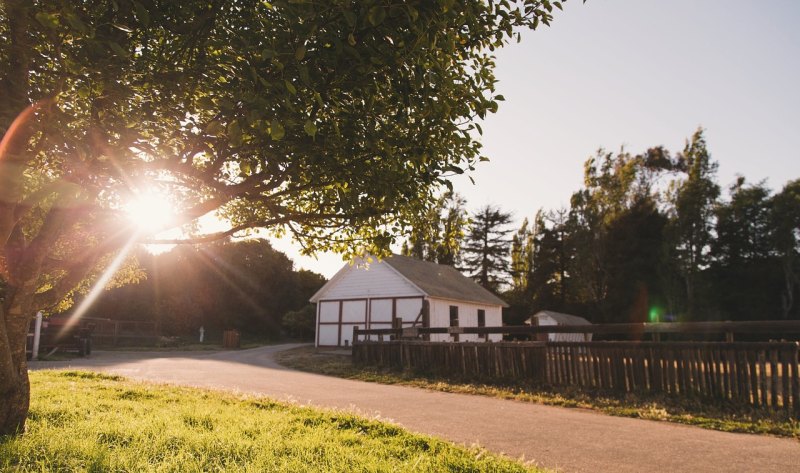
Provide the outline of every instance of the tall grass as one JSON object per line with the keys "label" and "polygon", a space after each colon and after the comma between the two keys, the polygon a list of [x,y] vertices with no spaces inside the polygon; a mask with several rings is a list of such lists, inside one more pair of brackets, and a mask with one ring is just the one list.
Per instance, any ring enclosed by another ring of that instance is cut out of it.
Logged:
{"label": "tall grass", "polygon": [[410,433],[398,427],[344,413],[323,411],[279,403],[266,399],[194,389],[132,382],[118,377],[82,372],[32,372],[33,396],[27,431],[23,436],[0,438],[0,471],[86,471],[90,472],[133,471],[182,472],[206,471],[299,472],[373,472],[392,471],[503,472],[534,471],[516,462],[475,449],[464,449],[440,440]]}

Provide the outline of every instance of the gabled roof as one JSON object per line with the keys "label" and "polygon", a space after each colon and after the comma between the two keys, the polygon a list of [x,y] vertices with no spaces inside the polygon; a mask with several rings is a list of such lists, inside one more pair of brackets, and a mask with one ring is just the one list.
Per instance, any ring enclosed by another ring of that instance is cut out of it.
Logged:
{"label": "gabled roof", "polygon": [[431,262],[422,261],[412,257],[393,255],[383,260],[387,264],[416,286],[430,297],[434,297],[492,305],[508,306],[504,301],[451,266],[443,265]]}
{"label": "gabled roof", "polygon": [[549,316],[560,325],[589,325],[592,323],[584,318],[578,316],[552,311],[540,311],[529,318],[526,322],[530,323],[535,318],[542,316]]}
{"label": "gabled roof", "polygon": [[[509,307],[504,301],[452,267],[435,263],[422,261],[414,258],[397,255],[393,255],[381,260],[392,270],[428,297],[448,299],[496,306]],[[352,265],[345,265],[339,272],[311,297],[310,302],[316,302],[348,272],[354,269]]]}

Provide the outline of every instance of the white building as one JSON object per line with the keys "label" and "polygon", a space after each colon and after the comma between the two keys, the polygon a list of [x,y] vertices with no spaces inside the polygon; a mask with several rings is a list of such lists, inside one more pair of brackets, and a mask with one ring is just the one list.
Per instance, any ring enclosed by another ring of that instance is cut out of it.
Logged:
{"label": "white building", "polygon": [[[502,326],[502,307],[508,306],[505,302],[452,267],[396,255],[380,260],[372,258],[359,260],[345,266],[309,300],[317,305],[316,346],[349,346],[352,342],[353,328],[390,328],[394,325],[405,327],[476,327],[480,326],[497,327]],[[501,334],[493,334],[486,337],[470,334],[451,335],[432,334],[430,341],[473,341],[482,340],[501,341]]]}
{"label": "white building", "polygon": [[[591,325],[591,322],[584,318],[568,314],[551,311],[540,311],[535,314],[525,321],[527,324],[535,326],[556,326],[579,325]],[[550,333],[548,334],[541,334],[540,341],[561,342],[583,342],[592,340],[592,333]]]}

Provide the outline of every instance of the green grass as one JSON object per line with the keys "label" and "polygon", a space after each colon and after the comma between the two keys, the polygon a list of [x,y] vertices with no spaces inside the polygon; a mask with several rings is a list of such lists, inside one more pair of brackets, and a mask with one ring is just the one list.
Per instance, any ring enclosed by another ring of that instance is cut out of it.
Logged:
{"label": "green grass", "polygon": [[274,402],[268,399],[196,389],[134,382],[117,377],[83,372],[41,371],[31,373],[33,398],[26,432],[21,436],[0,438],[0,471],[30,472],[51,471],[123,472],[127,471],[188,472],[239,471],[266,472],[391,472],[395,471],[498,472],[540,471],[478,449],[464,449],[441,440],[410,433],[398,427],[346,413],[319,410]]}
{"label": "green grass", "polygon": [[525,384],[491,384],[429,376],[412,373],[353,366],[350,357],[328,351],[318,351],[310,347],[303,347],[278,353],[277,360],[286,366],[305,371],[351,379],[388,384],[399,384],[446,392],[480,395],[565,407],[590,409],[611,415],[674,422],[723,431],[775,435],[800,439],[800,421],[789,416],[741,406],[725,405],[711,406],[696,399],[687,399],[665,396],[618,396],[598,391],[590,392],[572,388],[543,387]]}

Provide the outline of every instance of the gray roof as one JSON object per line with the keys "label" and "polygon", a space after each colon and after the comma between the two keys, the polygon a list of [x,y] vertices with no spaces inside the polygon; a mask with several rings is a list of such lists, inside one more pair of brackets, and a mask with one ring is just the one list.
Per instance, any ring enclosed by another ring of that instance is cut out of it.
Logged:
{"label": "gray roof", "polygon": [[589,325],[592,323],[584,318],[578,316],[552,311],[540,311],[535,314],[529,318],[526,322],[530,323],[532,319],[536,318],[541,315],[548,316],[552,318],[560,325]]}
{"label": "gray roof", "polygon": [[428,262],[409,257],[397,255],[393,255],[384,259],[386,263],[419,288],[429,296],[492,305],[508,306],[504,301],[451,266]]}

